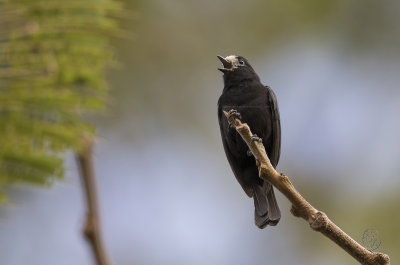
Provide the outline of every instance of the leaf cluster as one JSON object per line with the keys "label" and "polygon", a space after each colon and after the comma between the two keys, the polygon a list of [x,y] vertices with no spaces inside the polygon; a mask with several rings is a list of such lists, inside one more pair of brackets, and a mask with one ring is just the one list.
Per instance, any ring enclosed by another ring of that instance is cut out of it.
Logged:
{"label": "leaf cluster", "polygon": [[107,96],[107,86],[104,73],[105,66],[112,61],[113,56],[110,40],[118,29],[118,14],[122,11],[122,7],[118,2],[111,0],[90,0],[82,1],[60,0],[0,0],[0,177],[0,188],[4,188],[8,183],[23,182],[42,184],[49,184],[63,175],[63,155],[68,148],[79,152],[80,144],[79,138],[84,134],[93,134],[95,129],[84,120],[85,114],[100,110],[104,107]]}

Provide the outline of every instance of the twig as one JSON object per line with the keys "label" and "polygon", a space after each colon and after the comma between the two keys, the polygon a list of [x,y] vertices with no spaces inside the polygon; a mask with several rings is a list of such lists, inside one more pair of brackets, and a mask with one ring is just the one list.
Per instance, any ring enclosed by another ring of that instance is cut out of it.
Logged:
{"label": "twig", "polygon": [[271,164],[269,159],[265,151],[263,144],[256,141],[251,141],[252,134],[249,127],[246,123],[242,123],[236,116],[230,114],[233,110],[228,112],[223,111],[230,125],[234,127],[241,136],[248,146],[255,158],[259,169],[259,176],[270,183],[283,193],[292,204],[291,212],[294,216],[303,218],[307,221],[312,229],[320,232],[330,239],[343,249],[362,264],[369,265],[390,265],[390,260],[387,254],[377,252],[373,252],[363,247],[343,231],[328,218],[326,214],[316,209],[308,202],[300,194],[291,183],[288,177],[281,173],[278,173]]}
{"label": "twig", "polygon": [[93,146],[93,138],[85,137],[82,139],[83,143],[83,148],[76,156],[80,169],[81,177],[83,181],[85,189],[85,193],[87,202],[87,217],[85,227],[83,233],[85,237],[88,241],[91,246],[94,255],[98,265],[109,265],[110,263],[107,257],[103,244],[101,236],[99,223],[98,204],[96,191],[95,176],[93,164],[92,152]]}

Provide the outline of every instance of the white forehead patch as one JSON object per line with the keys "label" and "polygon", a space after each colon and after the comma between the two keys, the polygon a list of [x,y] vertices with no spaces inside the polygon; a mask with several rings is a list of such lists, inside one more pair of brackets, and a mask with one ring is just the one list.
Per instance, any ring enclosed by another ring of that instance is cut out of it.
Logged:
{"label": "white forehead patch", "polygon": [[239,64],[237,57],[238,56],[232,55],[228,56],[224,59],[232,63],[233,66],[238,66]]}

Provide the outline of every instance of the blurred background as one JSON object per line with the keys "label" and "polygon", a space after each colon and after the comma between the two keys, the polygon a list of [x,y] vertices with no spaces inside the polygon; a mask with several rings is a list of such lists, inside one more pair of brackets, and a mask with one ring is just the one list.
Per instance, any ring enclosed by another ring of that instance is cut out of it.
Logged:
{"label": "blurred background", "polygon": [[[111,90],[106,113],[88,118],[98,128],[95,159],[102,228],[106,247],[114,264],[191,264],[357,264],[351,257],[324,237],[312,231],[304,221],[291,215],[289,202],[277,191],[282,218],[278,226],[259,230],[253,223],[253,202],[244,193],[231,172],[220,139],[216,108],[223,86],[217,55],[239,54],[248,59],[264,83],[272,87],[277,96],[280,108],[282,129],[282,152],[278,169],[289,176],[296,188],[317,208],[327,213],[332,220],[360,243],[364,232],[368,227],[378,230],[381,242],[378,251],[389,253],[393,265],[399,263],[400,255],[399,207],[400,131],[400,2],[393,0],[263,1],[250,0],[192,1],[125,1],[124,5],[136,15],[122,24],[134,37],[114,39],[117,57],[124,67],[108,69],[107,77]],[[49,188],[35,188],[19,185],[9,190],[10,204],[0,208],[0,265],[45,265],[94,264],[90,249],[81,235],[85,218],[84,198],[73,155],[68,153],[65,163],[67,170],[64,178]]]}

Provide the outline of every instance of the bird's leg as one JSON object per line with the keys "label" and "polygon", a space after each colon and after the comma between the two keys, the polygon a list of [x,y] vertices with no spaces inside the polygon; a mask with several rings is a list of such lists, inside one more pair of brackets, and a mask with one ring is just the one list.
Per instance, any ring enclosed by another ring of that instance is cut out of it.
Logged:
{"label": "bird's leg", "polygon": [[[228,118],[229,121],[231,117],[235,118],[240,119],[242,118],[240,113],[236,110],[235,109],[231,109],[228,113],[229,117]],[[230,124],[232,123],[229,123],[228,128],[228,130],[232,128],[234,127]]]}
{"label": "bird's leg", "polygon": [[253,134],[251,138],[252,143],[253,142],[256,141],[260,143],[262,143],[262,139],[255,134]]}

